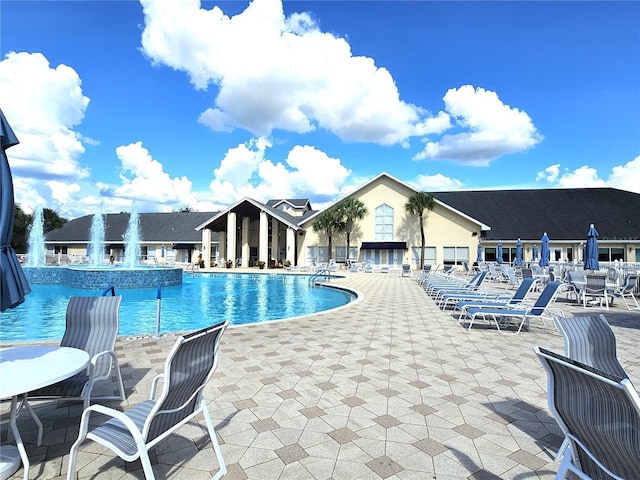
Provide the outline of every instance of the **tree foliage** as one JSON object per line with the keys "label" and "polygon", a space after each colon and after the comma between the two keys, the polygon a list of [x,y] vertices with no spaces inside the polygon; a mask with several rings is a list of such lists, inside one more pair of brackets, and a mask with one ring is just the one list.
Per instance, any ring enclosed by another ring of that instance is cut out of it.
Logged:
{"label": "tree foliage", "polygon": [[338,210],[334,207],[319,214],[313,223],[312,228],[314,232],[322,232],[328,237],[328,250],[329,248],[328,257],[330,261],[332,258],[332,238],[335,231],[339,230],[341,221]]}
{"label": "tree foliage", "polygon": [[336,209],[338,213],[339,221],[339,230],[345,232],[347,245],[346,257],[347,261],[349,257],[350,242],[350,238],[356,221],[364,218],[368,212],[366,205],[358,199],[353,197],[348,197],[336,205]]}
{"label": "tree foliage", "polygon": [[435,201],[433,196],[425,192],[421,191],[415,193],[409,198],[404,207],[406,212],[412,215],[417,215],[419,218],[419,225],[421,236],[421,252],[419,269],[422,269],[424,265],[425,247],[424,214],[434,209]]}
{"label": "tree foliage", "polygon": [[[28,238],[30,229],[33,222],[34,216],[23,211],[21,207],[16,204],[14,211],[14,222],[12,246],[17,253],[26,253],[28,249]],[[45,234],[49,232],[62,227],[68,220],[53,210],[48,208],[43,208],[43,231]]]}

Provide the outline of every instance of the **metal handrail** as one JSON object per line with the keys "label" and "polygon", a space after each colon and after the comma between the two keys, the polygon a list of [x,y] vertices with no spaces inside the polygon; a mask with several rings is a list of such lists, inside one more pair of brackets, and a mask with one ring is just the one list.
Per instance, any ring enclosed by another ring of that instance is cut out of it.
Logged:
{"label": "metal handrail", "polygon": [[330,269],[326,268],[320,270],[316,272],[310,277],[309,281],[309,285],[311,286],[315,286],[315,280],[319,277],[323,275],[325,276],[325,281],[329,281],[331,276],[331,272]]}
{"label": "metal handrail", "polygon": [[115,289],[116,288],[112,285],[108,287],[102,292],[102,296],[107,296],[110,291],[112,295],[112,296],[116,296]]}

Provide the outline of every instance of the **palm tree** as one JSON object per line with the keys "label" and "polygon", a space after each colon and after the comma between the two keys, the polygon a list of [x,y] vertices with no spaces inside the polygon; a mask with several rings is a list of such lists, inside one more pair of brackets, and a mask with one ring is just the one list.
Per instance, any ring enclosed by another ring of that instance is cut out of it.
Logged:
{"label": "palm tree", "polygon": [[346,258],[347,264],[349,259],[350,241],[350,237],[356,220],[361,220],[367,215],[368,211],[364,203],[358,199],[350,197],[341,201],[336,207],[340,220],[340,224],[339,229],[346,232],[346,244],[347,248],[346,253]]}
{"label": "palm tree", "polygon": [[419,219],[419,224],[421,236],[421,244],[420,269],[422,269],[424,265],[425,245],[425,237],[423,217],[426,212],[433,210],[435,203],[433,196],[425,192],[421,191],[412,195],[408,200],[404,207],[406,212],[407,212],[411,215],[418,215]]}
{"label": "palm tree", "polygon": [[313,232],[321,232],[327,235],[328,239],[328,250],[329,248],[328,257],[330,261],[332,257],[332,240],[333,232],[339,228],[340,220],[338,210],[334,207],[319,214],[315,221],[313,222],[312,226]]}

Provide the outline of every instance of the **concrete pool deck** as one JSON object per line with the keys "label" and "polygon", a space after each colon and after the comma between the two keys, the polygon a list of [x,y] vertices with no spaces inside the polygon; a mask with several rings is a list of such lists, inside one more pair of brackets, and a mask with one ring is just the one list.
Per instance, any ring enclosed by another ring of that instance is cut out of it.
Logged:
{"label": "concrete pool deck", "polygon": [[[292,320],[229,328],[222,339],[219,366],[206,394],[228,469],[225,480],[256,479],[428,479],[449,480],[472,479],[554,479],[558,467],[552,460],[563,438],[546,405],[546,375],[530,348],[535,343],[562,353],[563,341],[552,325],[532,322],[530,330],[517,335],[499,333],[493,328],[476,327],[469,334],[446,312],[442,312],[413,280],[394,271],[387,273],[344,272],[345,278],[331,282],[363,292],[364,300],[343,309]],[[42,446],[36,446],[36,428],[29,416],[22,414],[18,423],[31,461],[31,478],[65,479],[69,448],[77,437],[82,405],[68,402],[41,402],[33,404],[45,428]],[[156,478],[199,480],[210,478],[217,470],[213,451],[201,423],[186,426],[151,452]],[[162,370],[165,358],[175,338],[169,337],[159,339],[120,337],[116,346],[125,380],[127,401],[106,403],[124,409],[148,397],[152,378]],[[610,311],[594,308],[585,309],[562,298],[555,304],[567,314],[605,314],[617,335],[619,360],[637,386],[640,376],[637,346],[640,342],[640,313],[627,311],[618,300]],[[79,479],[144,479],[139,462],[126,463],[95,443],[86,443],[78,459]],[[2,442],[6,442],[6,426],[2,426]],[[21,468],[11,478],[23,478]]]}

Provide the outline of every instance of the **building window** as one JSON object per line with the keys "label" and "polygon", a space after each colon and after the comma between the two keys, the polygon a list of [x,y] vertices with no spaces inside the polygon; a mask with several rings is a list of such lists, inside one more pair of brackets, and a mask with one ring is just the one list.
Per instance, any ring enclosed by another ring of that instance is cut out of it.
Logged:
{"label": "building window", "polygon": [[[344,246],[335,246],[335,260],[340,263],[344,263],[347,259],[346,258],[346,245]],[[349,260],[353,261],[357,261],[358,257],[358,246],[349,246]]]}
{"label": "building window", "polygon": [[393,208],[385,204],[383,204],[375,209],[375,240],[380,241],[393,241]]}
{"label": "building window", "polygon": [[[424,265],[436,265],[436,247],[429,247],[425,246]],[[417,268],[419,267],[421,252],[421,247],[412,247],[411,252],[411,262],[413,266]]]}
{"label": "building window", "polygon": [[566,251],[567,261],[572,262],[574,259],[573,252],[573,248],[571,247],[567,247]]}
{"label": "building window", "polygon": [[624,261],[624,248],[612,248],[602,247],[597,250],[599,251],[598,256],[598,260],[602,262],[612,262],[616,260],[620,261]]}
{"label": "building window", "polygon": [[318,263],[327,263],[329,259],[328,256],[328,246],[308,246],[307,249],[307,260],[312,261]]}
{"label": "building window", "polygon": [[484,250],[484,261],[489,262],[493,262],[497,261],[497,249],[494,247],[486,247]]}
{"label": "building window", "polygon": [[443,261],[445,265],[461,265],[463,261],[468,263],[469,259],[469,247],[443,247]]}

